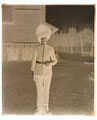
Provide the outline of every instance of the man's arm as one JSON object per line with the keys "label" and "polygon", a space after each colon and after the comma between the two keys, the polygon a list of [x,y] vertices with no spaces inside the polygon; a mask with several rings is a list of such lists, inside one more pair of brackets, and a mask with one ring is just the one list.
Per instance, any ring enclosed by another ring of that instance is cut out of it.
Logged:
{"label": "man's arm", "polygon": [[37,52],[35,47],[34,50],[32,58],[32,62],[31,66],[32,76],[34,75],[34,71],[36,62]]}
{"label": "man's arm", "polygon": [[57,63],[57,60],[54,49],[52,47],[51,56],[51,64],[54,65]]}

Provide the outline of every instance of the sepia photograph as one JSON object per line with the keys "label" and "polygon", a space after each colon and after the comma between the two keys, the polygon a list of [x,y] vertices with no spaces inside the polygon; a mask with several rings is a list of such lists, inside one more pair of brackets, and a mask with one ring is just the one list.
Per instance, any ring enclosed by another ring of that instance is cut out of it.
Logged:
{"label": "sepia photograph", "polygon": [[95,44],[95,5],[12,5],[2,4],[2,114],[17,115],[83,115],[90,116],[95,114],[95,75],[94,66]]}

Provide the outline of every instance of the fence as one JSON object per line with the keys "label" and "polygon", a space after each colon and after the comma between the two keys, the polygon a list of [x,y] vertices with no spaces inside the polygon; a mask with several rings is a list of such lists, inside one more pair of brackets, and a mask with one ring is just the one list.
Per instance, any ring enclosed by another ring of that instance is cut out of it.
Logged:
{"label": "fence", "polygon": [[23,61],[21,60],[25,61],[28,61],[32,59],[33,49],[35,45],[36,44],[24,44],[10,43],[3,43],[2,48],[3,53],[2,51],[3,62],[4,61],[16,61],[18,60]]}
{"label": "fence", "polygon": [[53,46],[54,47],[56,52],[58,53],[62,53],[66,54],[64,53],[75,54],[81,54],[83,56],[93,56],[94,54],[94,43],[93,36],[91,40],[90,37],[84,39],[83,36],[82,36],[78,33],[77,35],[77,33],[73,35],[68,34],[64,34],[60,33],[62,34],[57,35],[59,34],[55,34],[49,41],[49,44]]}
{"label": "fence", "polygon": [[[17,60],[22,61],[30,61],[32,59],[33,49],[36,44],[25,44],[21,43],[23,44],[11,43],[3,43],[2,46],[2,53],[3,61],[19,61]],[[56,47],[54,43],[51,45],[54,46],[56,53],[57,58],[58,56],[58,54],[62,53],[66,54],[64,53],[75,54],[81,54],[81,47],[77,47],[77,46],[71,48],[70,46],[58,45]],[[89,51],[85,51],[84,54],[84,56],[90,56],[91,54],[91,52]],[[92,55],[93,57],[93,54]]]}

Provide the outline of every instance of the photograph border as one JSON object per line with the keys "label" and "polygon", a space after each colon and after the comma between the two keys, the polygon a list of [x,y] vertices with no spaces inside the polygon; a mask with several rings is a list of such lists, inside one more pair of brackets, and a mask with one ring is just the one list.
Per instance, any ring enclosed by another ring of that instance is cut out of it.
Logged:
{"label": "photograph border", "polygon": [[97,65],[96,64],[97,64],[96,57],[97,53],[96,55],[97,48],[95,47],[94,54],[95,52],[94,58],[95,64],[94,69],[95,73],[95,80],[94,84],[95,88],[94,103],[94,109],[95,113],[92,113],[94,114],[89,116],[81,115],[69,115],[71,116],[66,115],[58,116],[59,115],[55,116],[41,116],[25,115],[2,115],[2,6],[3,4],[12,5],[95,5],[95,13],[94,32],[95,30],[94,37],[94,44],[95,46],[97,45],[96,38],[97,31],[96,30],[97,26],[96,22],[97,18],[95,17],[97,17],[96,8],[96,0],[82,0],[84,1],[80,0],[76,1],[77,0],[62,0],[64,1],[56,0],[57,1],[53,0],[28,0],[30,1],[26,0],[1,0],[0,3],[0,24],[1,22],[0,27],[0,38],[1,42],[0,47],[0,55],[1,53],[0,62],[1,62],[0,67],[1,67],[0,72],[0,92],[1,90],[0,94],[1,98],[0,96],[0,119],[3,120],[20,119],[24,119],[24,120],[28,119],[35,120],[35,119],[40,120],[46,120],[53,119],[57,120],[61,119],[62,120],[66,119],[67,120],[72,120],[72,119],[76,120],[80,119],[81,120],[93,120],[91,119],[95,120],[97,119],[96,116],[96,111],[97,113],[96,106],[96,93],[97,95],[96,89],[97,91],[96,87],[96,83],[97,85],[96,80],[97,76],[96,74],[97,70],[96,72]]}

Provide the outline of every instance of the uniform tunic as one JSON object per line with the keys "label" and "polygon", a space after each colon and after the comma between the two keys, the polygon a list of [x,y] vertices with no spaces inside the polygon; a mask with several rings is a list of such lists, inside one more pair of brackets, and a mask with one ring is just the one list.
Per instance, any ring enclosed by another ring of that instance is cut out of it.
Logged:
{"label": "uniform tunic", "polygon": [[[34,80],[36,84],[37,92],[37,108],[38,112],[39,110],[43,110],[48,111],[49,95],[49,90],[51,81],[52,73],[52,66],[56,64],[57,62],[57,61],[53,47],[52,47],[48,45],[39,45],[35,47],[33,54],[31,69],[32,72],[33,70],[34,74]],[[37,61],[41,63],[43,62],[43,63],[47,61],[51,61],[51,64],[48,66],[44,65],[46,64],[41,64],[37,63]]]}
{"label": "uniform tunic", "polygon": [[[42,76],[41,75],[43,76],[52,75],[52,65],[54,65],[58,62],[57,61],[54,51],[53,47],[52,47],[48,45],[42,46],[44,45],[38,45],[40,46],[36,46],[33,54],[32,62],[31,71],[34,71],[34,75]],[[52,62],[50,66],[46,66],[45,64],[40,64],[36,63],[36,61],[43,62],[48,61],[52,61]]]}

